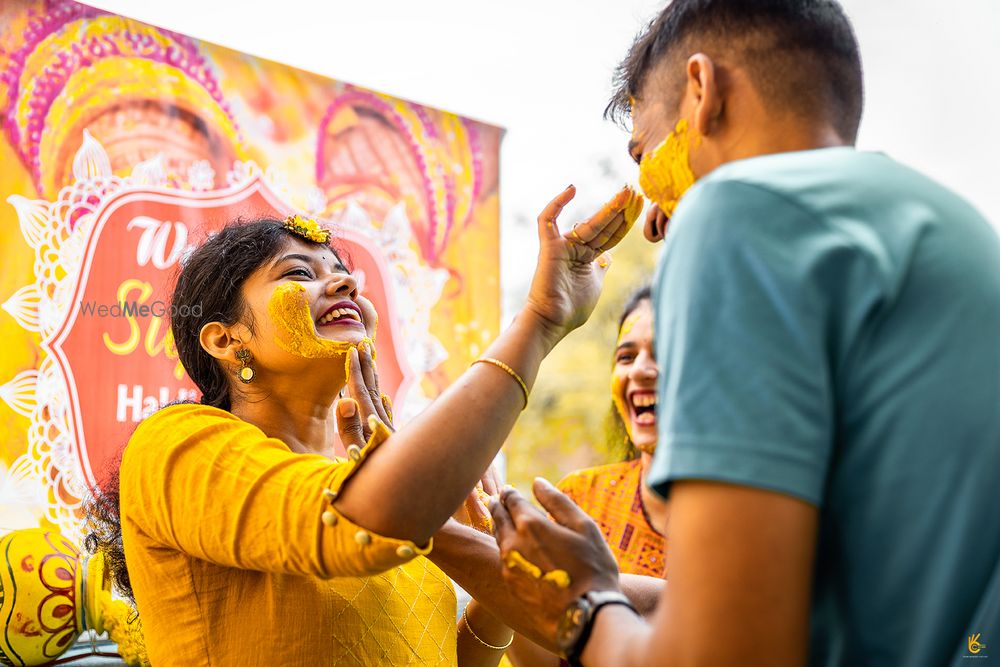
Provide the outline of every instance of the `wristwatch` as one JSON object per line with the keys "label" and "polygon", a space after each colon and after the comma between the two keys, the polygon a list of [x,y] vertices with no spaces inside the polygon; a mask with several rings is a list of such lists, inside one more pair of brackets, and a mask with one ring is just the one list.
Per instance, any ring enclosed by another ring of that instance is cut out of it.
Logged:
{"label": "wristwatch", "polygon": [[590,591],[575,600],[567,609],[557,628],[556,641],[561,653],[572,667],[582,667],[580,659],[592,631],[594,620],[598,611],[604,606],[617,604],[624,605],[638,614],[630,600],[622,592],[612,591]]}

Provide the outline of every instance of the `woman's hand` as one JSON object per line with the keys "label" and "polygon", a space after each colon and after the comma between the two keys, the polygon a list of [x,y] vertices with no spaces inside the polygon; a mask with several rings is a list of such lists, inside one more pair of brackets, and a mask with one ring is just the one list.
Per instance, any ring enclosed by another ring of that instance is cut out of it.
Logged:
{"label": "woman's hand", "polygon": [[362,313],[362,317],[367,336],[374,340],[377,334],[377,329],[379,320],[377,312],[371,301],[362,295],[359,294],[355,300]]}
{"label": "woman's hand", "polygon": [[372,357],[372,349],[369,343],[362,343],[361,350],[353,347],[349,352],[349,375],[347,385],[349,396],[357,402],[360,410],[360,426],[365,442],[371,436],[371,430],[368,420],[370,416],[374,416],[390,429],[394,431],[392,423],[391,403],[388,397],[380,391],[375,363]]}
{"label": "woman's hand", "polygon": [[643,198],[626,186],[593,216],[564,233],[558,227],[557,219],[562,209],[575,195],[575,188],[570,186],[549,203],[538,217],[538,230],[540,245],[538,262],[524,310],[536,318],[539,324],[551,334],[554,343],[586,321],[596,305],[610,261],[610,256],[604,253],[617,245],[624,237],[642,210]]}
{"label": "woman's hand", "polygon": [[463,503],[453,515],[453,518],[463,524],[492,537],[493,521],[488,505],[490,498],[498,496],[502,483],[495,464],[491,464],[481,479],[466,498]]}
{"label": "woman's hand", "polygon": [[[560,210],[574,196],[572,187],[555,199],[539,217],[540,255],[528,300],[515,322],[486,349],[481,360],[494,363],[474,365],[405,428],[393,435],[394,446],[386,448],[355,473],[347,490],[337,501],[339,509],[357,523],[378,534],[424,544],[447,522],[499,450],[524,405],[522,390],[529,394],[543,358],[564,335],[587,319],[595,305],[609,261],[604,252],[622,239],[642,207],[642,200],[628,189],[622,191],[599,213],[564,235],[555,224]],[[390,417],[378,391],[373,367],[368,378],[364,368],[365,352],[358,359],[351,353],[350,395],[360,406],[356,413],[385,420]]]}

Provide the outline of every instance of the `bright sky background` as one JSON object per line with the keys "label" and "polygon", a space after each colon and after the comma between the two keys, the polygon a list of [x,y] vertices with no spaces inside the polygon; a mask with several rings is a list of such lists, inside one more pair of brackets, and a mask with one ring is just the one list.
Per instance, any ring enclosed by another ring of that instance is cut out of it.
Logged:
{"label": "bright sky background", "polygon": [[[640,27],[664,5],[663,0],[418,0],[323,2],[316,0],[92,0],[90,4],[232,48],[373,89],[501,125],[507,129],[501,156],[502,275],[507,309],[519,302],[533,267],[535,252],[533,218],[546,202],[570,183],[577,184],[581,205],[568,208],[564,216],[570,221],[613,193],[615,180],[637,182],[637,170],[625,154],[626,134],[602,118],[612,72]],[[1000,225],[1000,185],[996,161],[1000,148],[1000,2],[993,0],[842,0],[858,32],[865,68],[867,97],[859,147],[883,151],[945,183],[971,200],[995,224]]]}

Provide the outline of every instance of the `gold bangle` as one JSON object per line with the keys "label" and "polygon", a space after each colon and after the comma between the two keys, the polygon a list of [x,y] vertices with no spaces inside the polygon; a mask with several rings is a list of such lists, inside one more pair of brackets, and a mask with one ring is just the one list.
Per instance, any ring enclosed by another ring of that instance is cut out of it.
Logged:
{"label": "gold bangle", "polygon": [[487,648],[492,650],[503,651],[507,650],[511,645],[514,639],[514,635],[512,633],[511,637],[505,645],[501,646],[494,646],[482,640],[474,631],[471,626],[467,614],[468,606],[467,604],[463,611],[463,621],[470,634],[481,644]]}
{"label": "gold bangle", "polygon": [[483,357],[476,360],[472,364],[481,363],[487,363],[495,366],[503,370],[517,382],[523,393],[525,409],[528,406],[529,392],[526,384],[519,374],[508,365],[499,359]]}

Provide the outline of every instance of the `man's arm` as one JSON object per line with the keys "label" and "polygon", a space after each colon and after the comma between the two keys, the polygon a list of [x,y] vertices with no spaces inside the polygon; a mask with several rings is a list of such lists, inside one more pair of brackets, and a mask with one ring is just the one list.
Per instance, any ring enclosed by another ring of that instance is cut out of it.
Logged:
{"label": "man's arm", "polygon": [[[503,580],[503,568],[495,539],[490,536],[451,519],[434,537],[434,547],[428,558],[474,598],[478,602],[516,631],[533,640],[541,639],[531,617],[525,613],[524,601],[513,595]],[[633,575],[623,575],[621,579],[622,589],[642,613],[652,613],[659,599],[659,593],[665,587],[663,579]],[[550,639],[544,642],[550,649],[552,645]]]}
{"label": "man's arm", "polygon": [[[809,606],[818,511],[813,506],[784,494],[715,482],[679,481],[672,486],[671,542],[667,557],[671,583],[663,588],[658,607],[649,623],[621,606],[607,606],[599,612],[582,658],[585,665],[653,666],[724,665],[804,665],[807,657]],[[516,492],[507,490],[492,508],[497,524],[497,539],[503,554],[515,550],[547,572],[558,567],[571,573],[572,585],[563,590],[508,569],[504,576],[527,616],[550,633],[571,601],[588,590],[615,590],[614,573],[590,556],[599,533],[592,520],[549,484],[535,483],[535,496],[557,522],[549,521]],[[546,645],[553,645],[553,637],[548,635]]]}
{"label": "man's arm", "polygon": [[667,555],[671,582],[648,626],[623,608],[606,608],[599,613],[582,659],[585,665],[744,665],[805,665],[808,651],[809,608],[818,511],[811,505],[782,494],[714,482],[686,481],[672,484],[671,548]]}
{"label": "man's arm", "polygon": [[622,590],[642,616],[647,617],[652,616],[657,608],[662,595],[667,586],[667,582],[663,578],[633,574],[619,574],[619,583]]}

